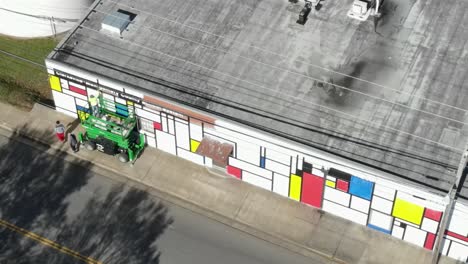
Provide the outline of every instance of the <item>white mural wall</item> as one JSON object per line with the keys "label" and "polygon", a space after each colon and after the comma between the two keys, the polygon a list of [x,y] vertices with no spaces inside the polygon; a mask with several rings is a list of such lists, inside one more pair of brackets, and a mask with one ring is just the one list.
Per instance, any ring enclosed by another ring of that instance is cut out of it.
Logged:
{"label": "white mural wall", "polygon": [[[49,61],[50,82],[57,110],[72,116],[79,117],[89,113],[88,97],[99,89],[110,99],[115,102],[115,111],[122,113],[134,112],[139,118],[139,130],[145,135],[148,146],[157,148],[177,156],[208,167],[221,166],[234,177],[291,199],[302,202],[360,224],[425,248],[429,250],[433,249],[445,206],[444,198],[407,183],[398,182],[377,172],[292,143],[194,111],[139,92],[135,88],[125,87],[118,83],[99,78],[89,73],[55,65]],[[458,203],[445,236],[443,254],[462,261],[468,260],[468,206]],[[219,165],[218,157],[201,154],[200,149],[208,141],[215,144],[231,147],[225,164]]]}

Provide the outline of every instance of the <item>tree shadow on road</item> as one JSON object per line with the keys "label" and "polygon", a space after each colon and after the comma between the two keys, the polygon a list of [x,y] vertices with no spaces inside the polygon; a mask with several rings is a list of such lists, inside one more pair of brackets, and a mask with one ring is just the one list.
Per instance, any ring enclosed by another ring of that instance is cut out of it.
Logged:
{"label": "tree shadow on road", "polygon": [[[74,165],[66,162],[57,156],[52,156],[44,152],[51,148],[46,145],[38,145],[39,149],[33,149],[21,142],[25,140],[18,132],[8,139],[2,136],[3,141],[0,147],[0,216],[3,220],[22,228],[30,230],[41,224],[44,217],[58,221],[64,221],[64,214],[67,204],[63,203],[64,199],[71,193],[79,189],[86,184],[88,177],[87,172],[88,162],[82,161],[77,161],[78,164]],[[22,241],[22,237],[9,230],[2,227],[0,231],[0,263],[10,261],[17,256],[21,256],[28,251],[28,247],[32,245],[32,241]],[[17,130],[24,134],[31,134],[46,139],[50,139],[50,131],[38,131],[24,126]]]}
{"label": "tree shadow on road", "polygon": [[[84,192],[94,175],[88,170],[93,165],[89,162],[78,159],[71,163],[62,159],[67,153],[52,150],[50,146],[35,144],[35,149],[24,143],[26,139],[16,132],[10,139],[0,136],[0,219],[56,242],[84,256],[89,256],[106,264],[119,263],[158,263],[160,254],[155,243],[158,238],[173,221],[167,215],[167,208],[157,201],[151,200],[146,192],[126,187],[122,185],[113,183],[108,193],[104,195],[97,193],[90,194],[83,209],[72,218],[67,213],[71,210],[70,206],[72,194],[89,195]],[[0,263],[46,263],[51,264],[82,263],[84,262],[24,236],[0,225]],[[17,130],[24,134],[33,134],[46,140],[51,140],[53,136],[49,131],[37,131],[26,126]],[[51,152],[56,155],[51,155],[45,151]]]}
{"label": "tree shadow on road", "polygon": [[155,242],[172,222],[172,218],[167,217],[167,209],[164,205],[149,198],[148,194],[144,191],[133,189],[121,185],[115,187],[104,197],[93,196],[87,203],[85,209],[75,220],[61,227],[61,231],[57,238],[59,242],[72,248],[79,248],[81,253],[105,263],[119,264],[136,263],[159,263],[160,253]]}

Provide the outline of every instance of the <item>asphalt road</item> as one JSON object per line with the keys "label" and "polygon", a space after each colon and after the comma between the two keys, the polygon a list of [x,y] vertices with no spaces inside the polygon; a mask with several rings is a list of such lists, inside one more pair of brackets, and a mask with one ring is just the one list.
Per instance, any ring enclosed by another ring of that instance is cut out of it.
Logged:
{"label": "asphalt road", "polygon": [[89,170],[91,164],[80,160],[77,164],[70,163],[59,157],[45,153],[43,149],[38,149],[0,135],[0,247],[0,263],[29,263],[40,264],[85,263],[85,257],[107,264],[122,263],[130,264],[145,263],[191,263],[196,264],[221,263],[225,264],[252,263],[287,263],[308,264],[323,263],[322,261],[310,259],[264,241],[185,209],[161,200],[143,191],[120,183]]}

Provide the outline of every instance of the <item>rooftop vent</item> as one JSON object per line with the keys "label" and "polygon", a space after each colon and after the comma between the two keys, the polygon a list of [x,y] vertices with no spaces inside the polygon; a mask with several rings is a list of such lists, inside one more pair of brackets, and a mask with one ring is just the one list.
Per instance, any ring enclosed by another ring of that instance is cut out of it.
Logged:
{"label": "rooftop vent", "polygon": [[123,10],[119,9],[119,10],[113,13],[106,16],[102,22],[101,27],[102,30],[112,33],[121,34],[133,20],[136,16],[136,14]]}

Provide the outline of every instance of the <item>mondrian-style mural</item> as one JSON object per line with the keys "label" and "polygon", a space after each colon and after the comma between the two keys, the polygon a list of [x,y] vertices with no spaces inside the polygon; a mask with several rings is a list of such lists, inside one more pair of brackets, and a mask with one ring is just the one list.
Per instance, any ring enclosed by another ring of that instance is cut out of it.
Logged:
{"label": "mondrian-style mural", "polygon": [[[241,180],[289,198],[323,210],[357,223],[428,249],[432,251],[442,216],[443,206],[414,195],[398,183],[383,183],[374,175],[355,175],[341,168],[340,164],[333,165],[310,154],[300,152],[285,143],[270,140],[266,137],[252,133],[243,133],[235,129],[203,118],[198,114],[189,114],[174,110],[138,94],[134,91],[119,87],[106,87],[75,76],[68,77],[63,73],[50,76],[50,83],[57,110],[70,115],[82,118],[90,114],[89,96],[98,94],[99,88],[109,103],[105,107],[123,115],[135,114],[139,119],[139,128],[141,133],[145,134],[147,144],[151,146],[199,164],[211,167],[216,165],[212,157],[200,154],[200,149],[208,137],[213,142],[225,143],[232,148],[223,166],[230,175]],[[443,250],[444,254],[463,261],[468,261],[468,206],[459,205],[445,236],[446,242]]]}
{"label": "mondrian-style mural", "polygon": [[147,145],[152,146],[202,165],[212,166],[212,160],[208,157],[203,156],[196,153],[198,147],[204,136],[201,122],[188,116],[176,113],[167,113],[161,107],[145,102],[143,96],[138,97],[124,88],[116,89],[91,82],[72,75],[68,78],[61,73],[62,76],[50,75],[49,79],[53,94],[57,110],[69,115],[84,118],[92,112],[89,103],[89,99],[91,95],[98,95],[100,90],[104,100],[105,108],[124,116],[131,114],[138,116],[140,132],[145,134]]}

